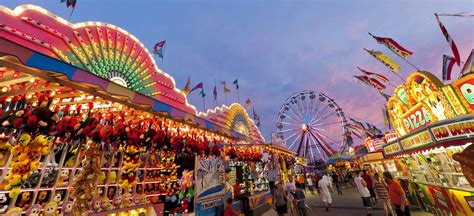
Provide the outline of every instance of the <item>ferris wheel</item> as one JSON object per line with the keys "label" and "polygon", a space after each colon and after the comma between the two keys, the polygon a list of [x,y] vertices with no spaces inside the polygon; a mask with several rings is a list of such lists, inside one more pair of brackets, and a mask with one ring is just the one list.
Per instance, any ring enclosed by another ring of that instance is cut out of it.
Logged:
{"label": "ferris wheel", "polygon": [[314,91],[306,90],[295,93],[289,97],[282,105],[278,113],[276,126],[277,128],[277,136],[285,142],[288,149],[296,152],[298,156],[306,157],[312,160],[323,160],[325,161],[335,153],[342,153],[345,149],[347,145],[344,138],[346,131],[347,120],[343,111],[334,100],[323,93],[318,93]]}

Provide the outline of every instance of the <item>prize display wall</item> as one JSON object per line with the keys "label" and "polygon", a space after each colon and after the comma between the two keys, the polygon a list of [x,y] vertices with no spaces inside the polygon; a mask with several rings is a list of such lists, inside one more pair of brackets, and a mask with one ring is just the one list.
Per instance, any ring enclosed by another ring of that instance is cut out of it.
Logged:
{"label": "prize display wall", "polygon": [[209,177],[209,172],[194,173],[199,161],[216,161],[211,158],[222,158],[224,144],[263,141],[260,133],[241,106],[234,105],[240,114],[229,118],[229,122],[244,121],[248,124],[247,134],[238,133],[231,125],[217,123],[206,116],[199,116],[193,106],[187,103],[186,96],[176,88],[173,78],[158,68],[151,54],[133,35],[113,25],[96,22],[89,22],[73,24],[37,6],[31,5],[22,5],[13,10],[0,6],[0,214],[10,215],[152,215],[183,214],[196,211],[195,205],[202,207],[198,196],[206,192],[195,186],[196,177]]}

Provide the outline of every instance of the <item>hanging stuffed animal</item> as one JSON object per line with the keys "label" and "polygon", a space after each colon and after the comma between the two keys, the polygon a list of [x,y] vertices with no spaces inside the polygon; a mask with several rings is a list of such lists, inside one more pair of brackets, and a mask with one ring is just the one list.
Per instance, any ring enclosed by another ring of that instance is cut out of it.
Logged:
{"label": "hanging stuffed animal", "polygon": [[20,198],[17,202],[16,205],[16,207],[20,207],[21,208],[25,211],[30,207],[30,204],[29,204],[31,197],[31,192],[26,191],[21,193]]}
{"label": "hanging stuffed animal", "polygon": [[29,211],[26,211],[26,216],[40,216],[41,214],[42,209],[41,205],[37,204],[33,205],[27,210]]}
{"label": "hanging stuffed animal", "polygon": [[72,201],[66,201],[68,202],[64,202],[62,206],[62,216],[70,216],[72,215],[72,211],[73,203]]}
{"label": "hanging stuffed animal", "polygon": [[103,211],[107,211],[114,210],[115,208],[111,203],[109,199],[106,197],[102,197],[101,200],[101,208]]}
{"label": "hanging stuffed animal", "polygon": [[9,200],[10,202],[8,195],[4,193],[0,193],[0,214],[4,214],[7,210],[9,206]]}
{"label": "hanging stuffed animal", "polygon": [[44,211],[43,215],[46,216],[58,216],[58,204],[55,202],[50,202],[44,207]]}
{"label": "hanging stuffed animal", "polygon": [[102,211],[101,204],[101,199],[99,198],[94,198],[90,201],[89,208],[89,213],[97,213]]}
{"label": "hanging stuffed animal", "polygon": [[57,184],[58,187],[64,187],[68,186],[69,182],[68,183],[69,175],[69,169],[62,169],[60,173],[59,177],[56,184]]}
{"label": "hanging stuffed animal", "polygon": [[12,208],[6,212],[5,216],[21,216],[22,210],[22,209],[18,207],[14,207]]}

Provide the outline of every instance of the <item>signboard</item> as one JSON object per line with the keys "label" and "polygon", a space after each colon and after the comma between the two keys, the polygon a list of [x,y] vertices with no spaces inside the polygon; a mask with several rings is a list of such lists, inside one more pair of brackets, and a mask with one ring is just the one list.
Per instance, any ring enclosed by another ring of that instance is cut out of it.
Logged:
{"label": "signboard", "polygon": [[213,214],[218,212],[224,206],[225,186],[225,166],[223,158],[217,158],[212,156],[206,157],[201,156],[197,156],[195,164],[195,197],[196,215],[219,215],[217,214]]}
{"label": "signboard", "polygon": [[462,101],[465,106],[465,107],[469,109],[469,113],[474,113],[474,74],[470,74],[470,75],[465,76],[451,84],[454,88],[457,94]]}
{"label": "signboard", "polygon": [[403,149],[404,150],[408,150],[416,148],[422,146],[427,145],[432,143],[433,141],[430,135],[428,130],[425,129],[412,135],[411,135],[400,140],[400,143]]}
{"label": "signboard", "polygon": [[442,90],[447,99],[449,103],[453,108],[453,109],[457,115],[464,115],[468,113],[468,112],[457,95],[456,94],[452,86],[446,86],[442,88]]}
{"label": "signboard", "polygon": [[431,115],[432,114],[428,111],[428,107],[423,103],[419,103],[405,114],[402,117],[402,121],[406,131],[410,132],[419,128],[433,121]]}
{"label": "signboard", "polygon": [[401,150],[401,149],[398,142],[394,142],[392,143],[387,145],[383,147],[383,150],[386,155],[389,155],[394,154],[402,151]]}
{"label": "signboard", "polygon": [[449,139],[462,138],[467,137],[474,136],[474,119],[468,119],[462,121],[436,126],[430,128],[436,140],[436,141],[451,140]]}
{"label": "signboard", "polygon": [[383,153],[381,152],[375,152],[367,154],[367,157],[368,161],[381,160],[385,159],[384,158]]}
{"label": "signboard", "polygon": [[223,198],[221,197],[218,198],[209,200],[208,201],[200,202],[197,203],[195,208],[196,210],[196,215],[198,216],[203,215],[201,216],[212,215],[221,215],[224,210],[224,205],[225,203]]}

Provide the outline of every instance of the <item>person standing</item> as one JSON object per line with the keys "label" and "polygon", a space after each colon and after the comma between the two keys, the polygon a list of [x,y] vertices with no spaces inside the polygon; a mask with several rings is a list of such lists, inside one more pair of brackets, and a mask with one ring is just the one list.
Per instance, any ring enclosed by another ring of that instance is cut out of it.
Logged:
{"label": "person standing", "polygon": [[356,176],[354,179],[354,183],[360,194],[361,195],[364,207],[367,209],[367,216],[371,216],[372,207],[371,196],[369,191],[367,187],[367,184],[361,176],[361,172],[362,173],[360,170],[356,172]]}
{"label": "person standing", "polygon": [[287,196],[284,191],[280,182],[276,182],[275,185],[275,189],[273,192],[273,206],[279,216],[283,216],[287,215]]}
{"label": "person standing", "polygon": [[377,200],[374,188],[374,183],[371,176],[367,173],[367,170],[363,170],[363,174],[362,177],[367,184],[367,187],[371,196],[371,199],[374,205],[377,201]]}
{"label": "person standing", "polygon": [[409,216],[411,215],[407,203],[408,203],[406,198],[405,193],[400,184],[395,180],[394,179],[391,173],[387,171],[386,170],[383,174],[385,182],[388,184],[388,192],[391,203],[395,206],[395,211],[397,216]]}
{"label": "person standing", "polygon": [[336,188],[338,195],[342,195],[341,184],[341,178],[339,176],[336,172],[333,172],[332,178],[333,180],[333,182]]}
{"label": "person standing", "polygon": [[306,216],[306,210],[305,199],[305,195],[302,189],[300,184],[296,184],[296,189],[293,194],[294,198],[294,203],[297,209],[298,213],[299,216]]}
{"label": "person standing", "polygon": [[318,182],[318,186],[320,193],[321,198],[324,203],[325,203],[326,211],[329,211],[329,207],[330,208],[332,203],[332,199],[330,191],[332,191],[332,188],[330,180],[328,176],[324,175],[322,179]]}
{"label": "person standing", "polygon": [[307,177],[307,180],[308,188],[310,191],[313,196],[314,194],[314,185],[313,180],[311,176],[311,175]]}
{"label": "person standing", "polygon": [[389,196],[386,185],[378,173],[374,173],[374,185],[377,197],[381,201],[384,208],[385,214],[387,216],[388,216],[390,212],[391,215],[395,215],[393,211],[393,209],[391,205]]}
{"label": "person standing", "polygon": [[270,189],[270,190],[272,193],[275,188],[275,183],[277,179],[278,171],[276,167],[276,166],[273,165],[273,163],[269,163],[268,170],[268,177]]}
{"label": "person standing", "polygon": [[296,190],[296,186],[294,178],[294,177],[289,176],[289,180],[285,187],[286,191],[287,198],[288,202],[288,207],[290,211],[290,215],[295,215],[296,210],[294,204],[293,200],[294,200],[293,192]]}

